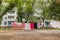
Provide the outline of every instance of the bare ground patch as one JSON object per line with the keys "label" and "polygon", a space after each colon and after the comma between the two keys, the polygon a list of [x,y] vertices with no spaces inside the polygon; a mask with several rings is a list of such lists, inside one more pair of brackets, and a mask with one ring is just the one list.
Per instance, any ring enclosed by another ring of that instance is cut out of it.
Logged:
{"label": "bare ground patch", "polygon": [[[60,33],[56,32],[57,33],[53,33],[56,31],[51,32],[53,31],[49,31],[49,34],[47,31],[45,34],[44,30],[45,31],[44,29],[43,32],[41,31],[36,32],[38,31],[16,31],[8,32],[0,33],[1,35],[0,36],[0,40],[60,40]],[[59,30],[59,32],[60,32],[60,31]]]}

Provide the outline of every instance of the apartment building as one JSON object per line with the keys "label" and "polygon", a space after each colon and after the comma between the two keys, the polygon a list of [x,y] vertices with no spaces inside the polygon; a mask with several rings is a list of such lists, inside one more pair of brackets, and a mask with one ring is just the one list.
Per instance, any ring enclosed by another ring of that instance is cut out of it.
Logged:
{"label": "apartment building", "polygon": [[6,14],[2,17],[1,26],[11,26],[13,24],[11,23],[15,21],[16,23],[17,19],[16,20],[17,16],[17,8],[16,7],[14,8],[13,9],[8,11],[7,14]]}

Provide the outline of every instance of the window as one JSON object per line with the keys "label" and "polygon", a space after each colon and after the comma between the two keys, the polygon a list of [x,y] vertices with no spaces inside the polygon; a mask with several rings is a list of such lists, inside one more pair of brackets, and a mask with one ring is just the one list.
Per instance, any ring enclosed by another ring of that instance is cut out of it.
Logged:
{"label": "window", "polygon": [[8,16],[9,19],[14,19],[14,16]]}
{"label": "window", "polygon": [[7,19],[7,17],[4,18]]}

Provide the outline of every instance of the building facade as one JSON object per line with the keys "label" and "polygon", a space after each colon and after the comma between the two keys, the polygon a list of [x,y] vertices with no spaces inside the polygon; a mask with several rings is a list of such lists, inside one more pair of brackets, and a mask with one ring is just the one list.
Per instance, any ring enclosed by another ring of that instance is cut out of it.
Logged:
{"label": "building facade", "polygon": [[17,18],[16,20],[17,16],[17,8],[16,7],[14,8],[13,9],[8,11],[7,14],[6,14],[2,17],[1,26],[11,26],[12,24],[12,22],[17,22]]}

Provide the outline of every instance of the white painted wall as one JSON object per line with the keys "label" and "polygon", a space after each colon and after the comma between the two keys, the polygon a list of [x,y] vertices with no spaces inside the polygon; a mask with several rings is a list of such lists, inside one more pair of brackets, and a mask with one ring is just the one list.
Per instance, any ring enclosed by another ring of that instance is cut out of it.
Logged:
{"label": "white painted wall", "polygon": [[[17,16],[17,8],[16,7],[11,10],[16,11],[12,13],[7,12],[7,14],[6,14],[2,17],[2,21],[1,26],[7,26],[8,26],[8,20],[9,21],[16,21],[17,19],[16,20]],[[15,18],[8,18],[8,16],[13,16]],[[4,24],[5,21],[7,24],[5,25]],[[5,19],[5,17],[6,17],[6,18]]]}

